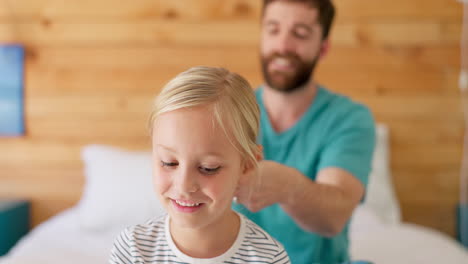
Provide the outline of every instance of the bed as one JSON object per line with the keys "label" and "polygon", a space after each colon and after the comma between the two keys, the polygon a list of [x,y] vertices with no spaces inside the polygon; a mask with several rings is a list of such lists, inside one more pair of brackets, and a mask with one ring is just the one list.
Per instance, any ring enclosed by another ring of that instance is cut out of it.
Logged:
{"label": "bed", "polygon": [[[77,205],[55,216],[38,226],[26,236],[4,257],[0,259],[0,264],[10,264],[29,263],[42,264],[65,263],[69,264],[82,263],[106,263],[114,237],[126,226],[142,222],[151,217],[164,212],[152,192],[151,181],[151,155],[146,152],[131,152],[108,146],[90,145],[83,149],[82,155],[85,166],[86,183],[83,196]],[[378,125],[377,131],[378,139],[373,164],[373,169],[366,196],[366,201],[357,208],[352,218],[350,228],[350,252],[353,260],[365,260],[380,264],[391,263],[468,263],[468,251],[453,239],[439,232],[420,226],[401,222],[399,206],[393,190],[388,163],[388,129],[383,125]]]}

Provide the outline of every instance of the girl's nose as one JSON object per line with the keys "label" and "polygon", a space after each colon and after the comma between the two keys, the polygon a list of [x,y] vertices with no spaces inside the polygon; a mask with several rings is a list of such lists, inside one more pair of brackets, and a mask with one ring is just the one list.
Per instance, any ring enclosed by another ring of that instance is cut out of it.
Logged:
{"label": "girl's nose", "polygon": [[178,176],[178,180],[176,182],[177,186],[179,190],[180,191],[184,193],[193,193],[199,190],[199,186],[196,178],[197,176],[195,173],[191,172],[186,168],[185,168],[180,171],[180,172]]}

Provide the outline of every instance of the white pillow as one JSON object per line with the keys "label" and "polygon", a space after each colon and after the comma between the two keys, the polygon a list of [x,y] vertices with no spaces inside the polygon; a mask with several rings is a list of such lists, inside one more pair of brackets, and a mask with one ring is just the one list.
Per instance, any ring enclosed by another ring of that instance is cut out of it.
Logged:
{"label": "white pillow", "polygon": [[145,222],[150,218],[164,213],[164,210],[159,201],[153,189],[151,152],[137,152],[127,151],[113,147],[98,145],[88,145],[83,148],[82,153],[82,158],[84,162],[85,176],[86,180],[82,197],[78,205],[79,219],[81,224],[84,228],[96,231],[101,231],[115,229],[121,230],[127,226]]}
{"label": "white pillow", "polygon": [[366,193],[366,197],[363,205],[371,210],[380,218],[383,223],[390,224],[395,224],[400,222],[401,218],[400,208],[396,197],[392,181],[389,163],[389,132],[387,126],[383,124],[378,124],[376,129],[376,146],[373,157],[372,170],[369,176],[369,181]]}

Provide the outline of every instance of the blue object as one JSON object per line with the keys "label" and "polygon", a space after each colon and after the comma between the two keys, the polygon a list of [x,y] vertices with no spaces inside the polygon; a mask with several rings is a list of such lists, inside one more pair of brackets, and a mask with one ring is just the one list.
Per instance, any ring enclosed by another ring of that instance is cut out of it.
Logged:
{"label": "blue object", "polygon": [[457,207],[457,237],[458,241],[466,247],[468,248],[468,204],[459,204]]}
{"label": "blue object", "polygon": [[15,245],[17,241],[29,231],[30,223],[30,206],[29,202],[21,200],[0,200],[0,256],[4,255],[9,251],[11,247]]}
{"label": "blue object", "polygon": [[24,48],[20,45],[9,44],[5,45],[0,45],[0,136],[14,136],[23,135],[25,130],[24,125],[23,94]]}

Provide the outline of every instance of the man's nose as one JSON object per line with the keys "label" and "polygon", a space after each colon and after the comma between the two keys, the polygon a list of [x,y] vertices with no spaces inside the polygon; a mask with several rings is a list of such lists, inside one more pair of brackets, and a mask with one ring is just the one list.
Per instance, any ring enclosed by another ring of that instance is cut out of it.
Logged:
{"label": "man's nose", "polygon": [[279,35],[276,41],[276,52],[280,54],[287,54],[293,52],[294,52],[295,46],[295,44],[293,38],[288,34],[286,33]]}

